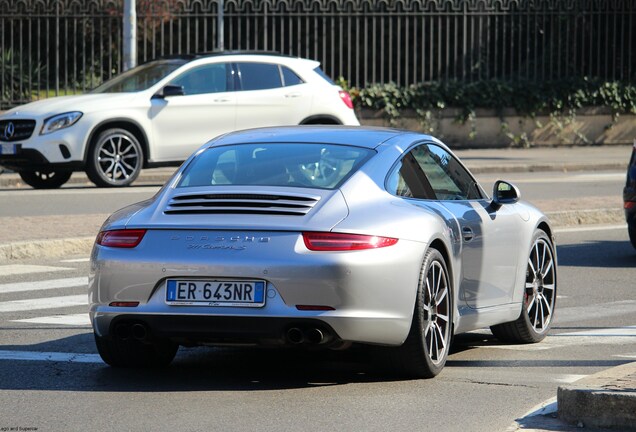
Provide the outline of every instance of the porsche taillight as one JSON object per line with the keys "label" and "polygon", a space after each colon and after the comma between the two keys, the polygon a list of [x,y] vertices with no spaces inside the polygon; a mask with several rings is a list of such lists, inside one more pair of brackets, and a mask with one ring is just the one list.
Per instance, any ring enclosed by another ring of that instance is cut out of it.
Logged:
{"label": "porsche taillight", "polygon": [[102,231],[97,235],[96,243],[102,246],[117,248],[134,248],[141,242],[147,230],[133,229],[127,230],[120,230]]}
{"label": "porsche taillight", "polygon": [[306,246],[309,250],[316,251],[348,251],[374,249],[386,247],[394,245],[399,241],[395,238],[353,234],[325,232],[303,232],[303,239]]}

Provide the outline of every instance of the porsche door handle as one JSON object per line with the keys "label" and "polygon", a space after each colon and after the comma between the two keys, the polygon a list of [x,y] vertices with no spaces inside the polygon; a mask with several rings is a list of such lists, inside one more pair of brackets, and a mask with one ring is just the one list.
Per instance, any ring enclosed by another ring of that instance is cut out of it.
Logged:
{"label": "porsche door handle", "polygon": [[287,98],[297,98],[301,96],[301,94],[299,93],[289,93],[284,96]]}
{"label": "porsche door handle", "polygon": [[222,98],[217,98],[219,99],[214,99],[214,102],[221,103],[230,102],[230,99]]}
{"label": "porsche door handle", "polygon": [[463,226],[462,231],[463,238],[465,242],[469,242],[474,238],[474,234],[471,228],[469,227],[464,227]]}

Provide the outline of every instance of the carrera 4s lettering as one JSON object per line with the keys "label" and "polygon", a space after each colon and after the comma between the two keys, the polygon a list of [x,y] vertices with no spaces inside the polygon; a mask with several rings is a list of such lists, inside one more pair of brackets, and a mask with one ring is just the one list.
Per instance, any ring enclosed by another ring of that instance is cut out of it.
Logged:
{"label": "carrera 4s lettering", "polygon": [[220,236],[179,236],[175,235],[170,238],[170,240],[175,241],[183,240],[187,242],[215,242],[213,243],[192,243],[186,244],[186,248],[190,250],[232,250],[241,251],[246,249],[246,247],[243,243],[251,244],[254,243],[270,243],[271,237],[239,236],[226,237]]}
{"label": "carrera 4s lettering", "polygon": [[170,240],[177,241],[182,239],[186,241],[203,241],[226,242],[235,242],[252,243],[256,242],[261,243],[266,243],[270,241],[271,237],[265,237],[243,236],[224,237],[220,236],[216,237],[206,236],[175,236],[170,237]]}

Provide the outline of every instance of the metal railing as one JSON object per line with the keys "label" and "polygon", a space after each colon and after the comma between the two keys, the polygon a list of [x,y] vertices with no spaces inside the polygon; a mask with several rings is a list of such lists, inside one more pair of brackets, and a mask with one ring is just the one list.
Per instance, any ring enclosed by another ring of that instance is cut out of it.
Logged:
{"label": "metal railing", "polygon": [[[613,80],[636,80],[636,57],[632,52],[635,47],[636,1],[630,0],[224,0],[222,41],[226,50],[268,50],[320,60],[328,76],[346,78],[352,86],[391,82],[403,85],[428,81],[453,79],[467,81],[490,79],[535,81],[584,76]],[[1,108],[44,97],[82,92],[119,73],[122,63],[122,0],[0,0],[0,76]],[[163,55],[214,51],[218,42],[218,0],[137,0],[139,64]]]}

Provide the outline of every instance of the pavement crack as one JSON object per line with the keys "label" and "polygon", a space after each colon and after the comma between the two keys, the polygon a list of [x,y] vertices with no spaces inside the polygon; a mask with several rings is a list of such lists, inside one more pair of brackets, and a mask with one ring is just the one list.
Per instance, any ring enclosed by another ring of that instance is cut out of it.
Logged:
{"label": "pavement crack", "polygon": [[534,389],[540,388],[536,386],[527,385],[523,384],[509,383],[491,382],[467,379],[460,379],[454,381],[472,384],[492,386],[516,387]]}

